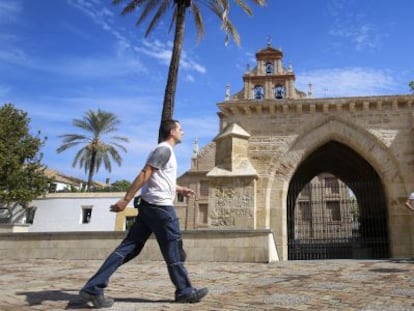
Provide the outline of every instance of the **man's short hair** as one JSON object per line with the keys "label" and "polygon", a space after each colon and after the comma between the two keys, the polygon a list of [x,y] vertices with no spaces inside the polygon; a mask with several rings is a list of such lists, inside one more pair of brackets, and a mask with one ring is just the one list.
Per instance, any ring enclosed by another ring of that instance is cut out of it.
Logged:
{"label": "man's short hair", "polygon": [[164,120],[161,122],[160,131],[160,135],[162,139],[162,140],[166,140],[170,135],[171,130],[175,129],[177,127],[177,123],[179,123],[179,121],[178,120],[168,119],[169,120]]}

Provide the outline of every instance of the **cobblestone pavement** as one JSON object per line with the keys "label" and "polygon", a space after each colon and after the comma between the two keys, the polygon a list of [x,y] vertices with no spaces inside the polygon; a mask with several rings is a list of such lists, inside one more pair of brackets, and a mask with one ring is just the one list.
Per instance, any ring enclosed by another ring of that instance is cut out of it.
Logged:
{"label": "cobblestone pavement", "polygon": [[[174,289],[169,280],[164,262],[145,262],[133,261],[121,267],[113,276],[106,293],[115,299],[114,306],[105,310],[127,311],[132,310],[273,310],[362,310],[366,311],[383,310],[414,310],[414,260],[331,260],[327,261],[289,261],[266,264],[209,262],[187,262],[187,268],[195,287],[209,287],[209,295],[199,304],[178,304],[173,302]],[[93,274],[102,262],[97,260],[10,260],[0,259],[1,270],[0,279],[0,310],[9,311],[40,310],[91,310],[78,298],[78,291],[89,276]]]}

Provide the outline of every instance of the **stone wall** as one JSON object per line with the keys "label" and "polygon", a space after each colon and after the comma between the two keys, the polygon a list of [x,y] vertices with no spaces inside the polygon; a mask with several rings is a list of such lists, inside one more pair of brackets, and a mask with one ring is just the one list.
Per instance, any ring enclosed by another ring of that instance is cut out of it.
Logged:
{"label": "stone wall", "polygon": [[[36,258],[59,259],[105,259],[124,238],[126,232],[56,232],[54,233],[0,233],[0,258],[32,259]],[[247,262],[273,262],[279,260],[275,245],[273,233],[269,230],[190,230],[183,233],[184,248],[187,254],[187,261],[214,261]],[[155,239],[151,237],[137,260],[163,260]]]}

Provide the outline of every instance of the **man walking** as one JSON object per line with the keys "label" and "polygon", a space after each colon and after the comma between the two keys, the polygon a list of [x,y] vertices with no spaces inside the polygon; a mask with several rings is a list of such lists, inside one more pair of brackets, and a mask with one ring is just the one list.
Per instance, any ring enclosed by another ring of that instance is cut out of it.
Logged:
{"label": "man walking", "polygon": [[150,154],[144,167],[133,182],[123,198],[109,208],[112,212],[122,212],[141,188],[141,198],[138,208],[138,215],[126,238],[120,244],[108,257],[97,272],[93,275],[79,292],[82,299],[87,302],[91,302],[95,308],[111,307],[115,303],[113,299],[104,295],[104,290],[108,285],[110,276],[116,271],[118,267],[137,256],[143,248],[150,235],[154,233],[167,266],[170,279],[176,288],[175,295],[175,302],[182,303],[192,303],[199,302],[208,292],[207,288],[197,289],[191,286],[187,271],[184,265],[185,257],[178,220],[173,203],[175,195],[179,193],[187,197],[194,195],[194,191],[186,187],[176,185],[177,171],[177,163],[174,151],[174,146],[182,141],[183,131],[178,120],[166,120],[161,123],[161,133],[163,140]]}

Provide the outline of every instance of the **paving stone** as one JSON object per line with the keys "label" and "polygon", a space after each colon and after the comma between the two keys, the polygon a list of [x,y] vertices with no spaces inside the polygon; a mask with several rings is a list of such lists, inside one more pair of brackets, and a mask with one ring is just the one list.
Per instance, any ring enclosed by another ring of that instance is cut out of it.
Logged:
{"label": "paving stone", "polygon": [[[402,311],[414,310],[414,260],[341,260],[311,261],[288,261],[266,264],[222,262],[188,262],[186,265],[194,286],[209,288],[209,294],[202,302],[195,304],[178,304],[173,302],[174,289],[169,279],[166,267],[164,262],[144,262],[132,261],[121,267],[112,277],[106,294],[116,299],[114,306],[104,310],[121,311],[149,310],[158,311],[189,311],[193,310],[202,311],[299,310]],[[78,298],[78,292],[85,282],[99,267],[102,261],[98,260],[50,260],[46,259],[22,260],[10,260],[0,259],[1,270],[0,279],[0,311],[91,310]]]}

